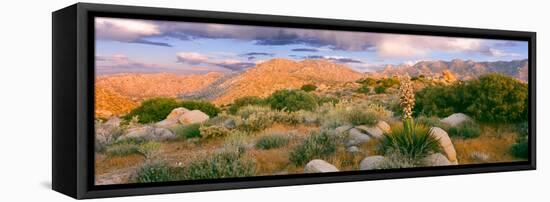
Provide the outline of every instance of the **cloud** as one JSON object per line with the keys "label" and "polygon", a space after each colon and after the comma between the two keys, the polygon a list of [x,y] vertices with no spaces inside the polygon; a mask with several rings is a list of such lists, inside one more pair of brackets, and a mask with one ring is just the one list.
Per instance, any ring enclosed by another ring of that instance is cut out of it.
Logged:
{"label": "cloud", "polygon": [[252,67],[256,65],[256,63],[244,62],[237,60],[229,59],[231,60],[225,60],[221,62],[215,62],[210,64],[212,64],[231,70],[235,71],[239,71]]}
{"label": "cloud", "polygon": [[117,73],[130,72],[139,72],[144,73],[161,72],[176,72],[175,70],[164,66],[159,64],[150,63],[146,63],[133,60],[122,54],[116,54],[112,55],[106,55],[96,56],[95,59],[96,70],[98,75],[113,74]]}
{"label": "cloud", "polygon": [[199,53],[193,52],[181,52],[176,54],[177,60],[177,62],[190,64],[195,65],[203,63],[207,63],[209,59],[208,57]]}
{"label": "cloud", "polygon": [[[417,35],[391,34],[343,31],[269,27],[204,23],[120,19],[112,18],[96,18],[96,32],[99,40],[111,40],[132,43],[138,43],[165,46],[170,46],[170,44],[155,41],[152,39],[165,38],[173,38],[183,40],[206,39],[228,39],[238,41],[250,42],[259,45],[272,46],[295,45],[303,45],[307,47],[291,49],[297,52],[315,52],[321,49],[351,51],[374,51],[381,58],[392,58],[411,59],[428,56],[430,54],[439,52],[454,53],[486,53],[489,47],[506,46],[515,46],[518,42],[501,40],[489,40],[469,38],[446,37]],[[250,60],[256,59],[257,55],[247,55],[246,57],[254,56]]]}
{"label": "cloud", "polygon": [[247,52],[249,53],[240,54],[243,56],[273,56],[274,54],[274,53],[258,52]]}
{"label": "cloud", "polygon": [[318,49],[310,48],[298,48],[294,49],[291,49],[291,51],[300,52],[316,52],[320,51]]}
{"label": "cloud", "polygon": [[485,52],[486,54],[487,55],[497,57],[520,57],[521,55],[521,54],[509,52],[505,52],[507,51],[491,48],[490,48]]}
{"label": "cloud", "polygon": [[109,40],[130,43],[137,43],[154,45],[165,46],[171,46],[168,44],[160,42],[155,42],[144,39],[147,37],[155,36],[159,35],[163,33],[158,26],[153,23],[149,21],[128,19],[108,18],[95,18],[95,27],[96,35],[97,39],[102,40]]}
{"label": "cloud", "polygon": [[304,59],[322,59],[329,60],[333,62],[340,63],[363,63],[362,61],[355,59],[347,57],[341,56],[332,56],[314,55],[310,55],[302,57]]}

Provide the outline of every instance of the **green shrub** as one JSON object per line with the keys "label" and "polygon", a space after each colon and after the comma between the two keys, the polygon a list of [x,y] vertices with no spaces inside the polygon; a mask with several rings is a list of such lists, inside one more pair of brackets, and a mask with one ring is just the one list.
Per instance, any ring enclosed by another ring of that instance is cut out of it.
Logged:
{"label": "green shrub", "polygon": [[408,132],[402,125],[393,127],[391,132],[383,137],[380,142],[380,152],[384,154],[390,154],[396,152],[412,160],[417,160],[426,156],[431,153],[440,151],[439,141],[429,134],[428,128],[422,125],[418,124],[412,124],[412,132]]}
{"label": "green shrub", "polygon": [[314,96],[304,91],[300,90],[288,90],[279,90],[275,92],[267,98],[267,102],[271,107],[273,109],[287,111],[291,112],[301,110],[307,110],[311,111],[318,107],[318,103]]}
{"label": "green shrub", "polygon": [[317,96],[317,102],[319,106],[320,106],[326,103],[330,103],[330,104],[334,105],[338,103],[339,103],[340,100],[338,98],[330,96]]}
{"label": "green shrub", "polygon": [[174,129],[174,133],[180,137],[184,139],[199,137],[201,137],[201,134],[199,129],[201,125],[202,124],[197,123],[193,123],[195,124],[183,125],[179,126]]}
{"label": "green shrub", "polygon": [[256,143],[256,148],[266,150],[277,148],[287,145],[289,142],[289,137],[283,134],[272,134],[260,137]]}
{"label": "green shrub", "polygon": [[143,164],[140,168],[138,168],[134,181],[140,183],[165,182],[168,181],[173,181],[178,180],[177,177],[172,170],[169,165],[165,162],[157,161],[159,162],[147,162]]}
{"label": "green shrub", "polygon": [[387,88],[399,86],[400,84],[400,82],[398,78],[396,77],[393,77],[389,78],[384,78],[377,81],[377,84],[381,86],[383,86]]}
{"label": "green shrub", "polygon": [[364,84],[364,85],[368,86],[372,86],[376,84],[377,82],[377,80],[369,77],[365,78],[363,78],[356,81],[356,83]]}
{"label": "green shrub", "polygon": [[214,125],[212,126],[200,126],[199,130],[202,138],[207,139],[215,138],[224,137],[228,136],[230,133],[229,129],[228,129],[223,126],[220,126]]}
{"label": "green shrub", "polygon": [[448,130],[450,136],[455,137],[470,138],[474,138],[479,137],[481,133],[481,129],[479,125],[473,121],[466,121],[454,127],[450,127]]}
{"label": "green shrub", "polygon": [[180,101],[178,107],[183,107],[190,110],[199,110],[208,115],[210,116],[208,117],[215,117],[220,111],[221,110],[211,103],[202,101],[192,101],[187,100],[187,101]]}
{"label": "green shrub", "polygon": [[526,136],[520,136],[512,146],[510,147],[509,152],[511,155],[517,158],[526,159],[528,158],[529,152],[528,137]]}
{"label": "green shrub", "polygon": [[356,91],[356,92],[365,94],[369,94],[371,91],[371,87],[368,85],[364,84],[360,86]]}
{"label": "green shrub", "polygon": [[142,154],[147,158],[150,158],[156,155],[158,152],[161,146],[161,144],[157,142],[147,142],[140,145],[139,144],[138,151]]}
{"label": "green shrub", "polygon": [[252,105],[264,105],[265,103],[264,99],[261,98],[256,96],[244,96],[246,97],[242,97],[235,100],[228,109],[230,113],[234,114],[242,107]]}
{"label": "green shrub", "polygon": [[157,122],[162,120],[166,118],[166,117],[171,111],[179,106],[178,102],[174,99],[170,98],[154,98],[143,101],[140,106],[134,109],[122,118],[127,121],[131,120],[135,116],[137,116],[139,123],[148,123]]}
{"label": "green shrub", "polygon": [[318,87],[312,84],[305,84],[307,85],[303,85],[300,89],[306,92],[308,92],[315,91],[317,88]]}
{"label": "green shrub", "polygon": [[220,111],[219,109],[212,104],[207,102],[197,101],[179,101],[173,98],[152,98],[142,102],[140,106],[134,109],[124,116],[122,117],[126,122],[130,121],[134,117],[138,117],[138,122],[144,124],[148,123],[157,122],[165,119],[168,114],[174,109],[179,107],[183,107],[192,110],[199,110],[212,117],[216,116]]}
{"label": "green shrub", "polygon": [[481,76],[477,79],[457,83],[450,86],[437,86],[427,87],[416,93],[416,98],[415,115],[421,114],[431,116],[445,117],[453,113],[462,112],[471,116],[478,121],[492,123],[511,123],[527,121],[528,113],[528,93],[527,84],[521,82],[511,77],[494,73]]}
{"label": "green shrub", "polygon": [[240,109],[236,114],[241,117],[241,120],[237,126],[237,128],[246,132],[253,132],[262,130],[272,125],[273,121],[274,114],[269,107],[257,106],[247,106]]}
{"label": "green shrub", "polygon": [[386,87],[382,85],[378,86],[377,85],[374,89],[375,93],[377,94],[381,94],[386,92],[387,87]]}
{"label": "green shrub", "polygon": [[140,153],[139,148],[140,143],[126,142],[121,142],[114,144],[106,148],[106,154],[109,156],[124,156],[132,154],[138,154]]}
{"label": "green shrub", "polygon": [[417,124],[426,125],[424,126],[431,127],[438,127],[444,129],[446,129],[446,125],[442,123],[438,117],[433,117],[435,116],[429,117],[424,116],[420,116],[415,119],[415,120]]}
{"label": "green shrub", "polygon": [[346,121],[353,125],[366,125],[371,126],[377,123],[378,119],[377,113],[371,110],[365,110],[355,109],[348,111],[346,114]]}
{"label": "green shrub", "polygon": [[301,144],[295,148],[291,151],[289,159],[292,164],[298,166],[302,166],[311,160],[317,158],[323,158],[328,156],[336,152],[336,144],[334,138],[328,135],[326,131],[319,132],[312,132],[308,138]]}
{"label": "green shrub", "polygon": [[216,179],[253,176],[255,174],[256,164],[254,160],[242,156],[242,152],[235,150],[224,150],[207,157],[199,158],[189,163],[189,165],[184,168],[181,176],[182,180]]}

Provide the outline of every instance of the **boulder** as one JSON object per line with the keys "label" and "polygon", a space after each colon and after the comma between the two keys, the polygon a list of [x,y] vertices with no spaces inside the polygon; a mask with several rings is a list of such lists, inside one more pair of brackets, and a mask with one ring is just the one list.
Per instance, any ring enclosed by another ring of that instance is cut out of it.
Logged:
{"label": "boulder", "polygon": [[469,116],[462,113],[455,113],[441,120],[442,123],[447,124],[453,127],[458,125],[466,121],[468,121],[472,120]]}
{"label": "boulder", "polygon": [[179,122],[179,118],[184,114],[190,111],[186,108],[180,107],[172,110],[168,116],[163,120],[154,124],[156,127],[169,128],[176,126]]}
{"label": "boulder", "polygon": [[360,162],[359,169],[362,170],[371,170],[378,169],[381,165],[385,159],[385,157],[377,155],[375,156],[370,156],[365,158]]}
{"label": "boulder", "polygon": [[351,129],[353,127],[350,125],[342,125],[344,126],[340,126],[334,129],[337,134],[341,134]]}
{"label": "boulder", "polygon": [[353,128],[348,131],[349,135],[348,136],[348,141],[347,146],[353,146],[361,144],[367,142],[371,140],[371,138],[369,135],[362,133],[357,129],[355,128]]}
{"label": "boulder", "polygon": [[168,116],[167,116],[165,120],[178,120],[180,117],[182,115],[190,111],[190,110],[187,109],[183,107],[179,107],[172,110]]}
{"label": "boulder", "polygon": [[361,125],[360,126],[356,126],[355,129],[357,129],[364,133],[365,133],[370,136],[374,138],[382,138],[383,136],[383,130],[376,126],[368,127],[370,126]]}
{"label": "boulder", "polygon": [[119,137],[117,140],[118,141],[130,139],[136,139],[152,141],[158,141],[171,140],[177,138],[170,130],[163,128],[159,128],[151,126],[144,126],[142,127],[129,129],[127,133]]}
{"label": "boulder", "polygon": [[304,172],[307,173],[319,173],[334,172],[338,172],[339,170],[333,165],[323,160],[317,159],[313,160],[312,160],[305,165]]}
{"label": "boulder", "polygon": [[456,156],[456,152],[453,145],[451,140],[447,133],[442,129],[437,127],[433,127],[429,130],[429,134],[435,138],[436,139],[437,139],[445,155],[450,162],[454,164],[458,164],[458,162]]}
{"label": "boulder", "polygon": [[200,123],[205,121],[209,119],[209,116],[201,111],[199,110],[194,110],[187,112],[180,116],[179,118],[179,122],[183,124]]}
{"label": "boulder", "polygon": [[383,133],[389,133],[391,132],[391,128],[389,124],[387,122],[383,121],[378,121],[376,125],[377,127],[383,131]]}
{"label": "boulder", "polygon": [[227,119],[223,122],[223,126],[229,129],[233,129],[236,128],[236,124],[237,125],[235,120],[233,119]]}
{"label": "boulder", "polygon": [[360,151],[358,147],[356,146],[351,146],[347,148],[346,151],[350,153],[359,153]]}
{"label": "boulder", "polygon": [[110,119],[103,123],[99,121],[96,121],[95,126],[95,140],[97,144],[95,145],[100,146],[106,144],[114,140],[119,134],[118,132],[120,131],[119,127],[121,122],[121,119],[117,117],[111,117]]}
{"label": "boulder", "polygon": [[427,166],[444,166],[453,165],[443,154],[439,153],[437,153],[429,155],[422,159],[423,164]]}

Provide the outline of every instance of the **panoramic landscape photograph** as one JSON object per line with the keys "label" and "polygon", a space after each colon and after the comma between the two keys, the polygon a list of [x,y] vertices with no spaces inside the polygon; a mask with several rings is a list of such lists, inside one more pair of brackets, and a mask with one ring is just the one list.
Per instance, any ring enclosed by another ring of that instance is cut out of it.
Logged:
{"label": "panoramic landscape photograph", "polygon": [[95,185],[106,185],[196,180],[353,171],[373,172],[379,170],[528,161],[528,111],[528,43],[523,41],[307,29],[186,22],[95,17],[95,160]]}

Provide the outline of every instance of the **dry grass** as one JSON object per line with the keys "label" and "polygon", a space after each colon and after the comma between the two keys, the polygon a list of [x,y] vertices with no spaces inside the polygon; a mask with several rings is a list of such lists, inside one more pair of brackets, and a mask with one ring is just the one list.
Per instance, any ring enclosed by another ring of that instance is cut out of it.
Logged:
{"label": "dry grass", "polygon": [[125,156],[120,156],[108,157],[104,155],[97,154],[95,160],[96,161],[95,166],[95,173],[96,175],[100,175],[116,170],[135,166],[141,163],[145,158],[143,155],[137,154],[133,154]]}
{"label": "dry grass", "polygon": [[[458,138],[452,139],[457,154],[457,158],[460,164],[475,164],[491,162],[503,162],[518,161],[508,153],[509,148],[515,141],[517,137],[517,134],[507,126],[482,126],[482,132],[479,138],[465,139]],[[488,160],[484,162],[470,156],[475,152],[480,152],[488,155]]]}

